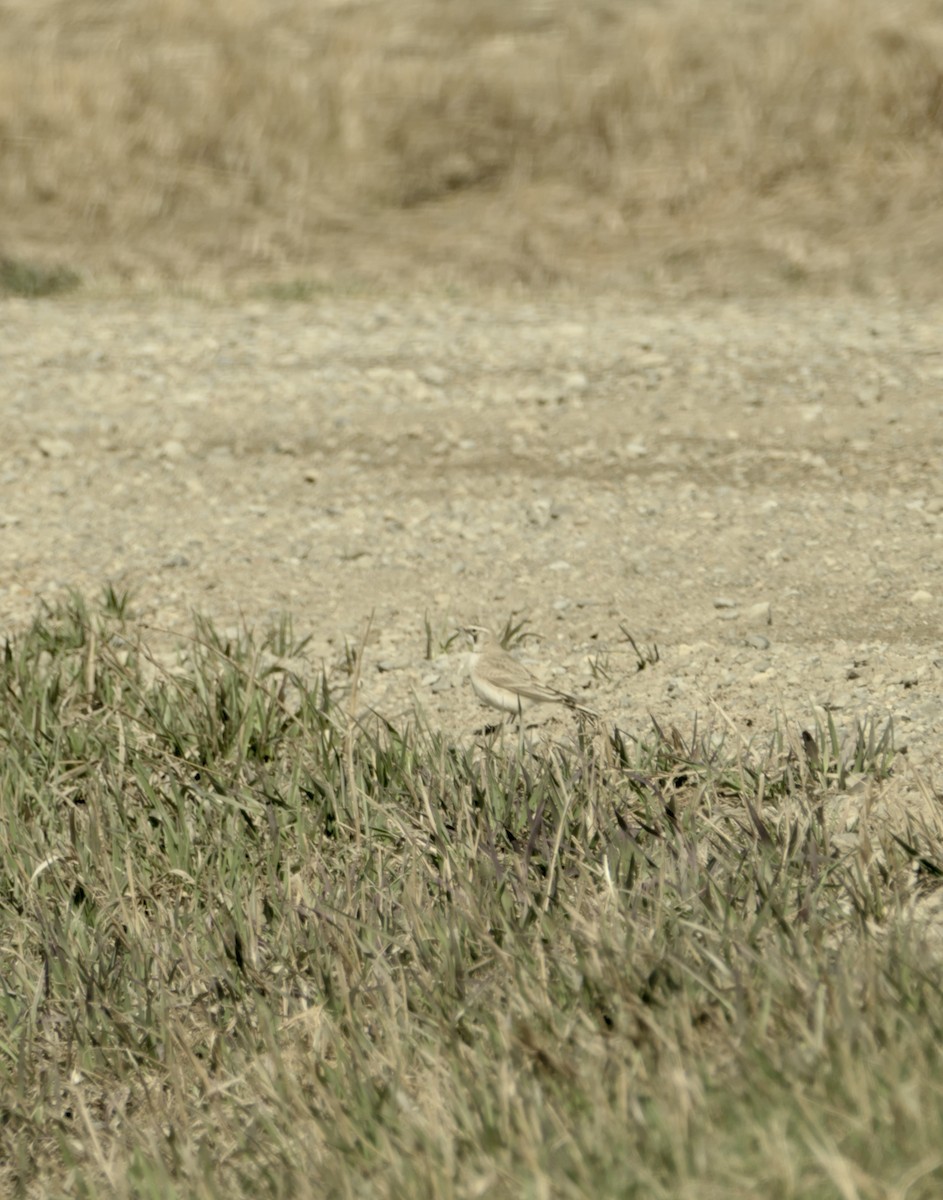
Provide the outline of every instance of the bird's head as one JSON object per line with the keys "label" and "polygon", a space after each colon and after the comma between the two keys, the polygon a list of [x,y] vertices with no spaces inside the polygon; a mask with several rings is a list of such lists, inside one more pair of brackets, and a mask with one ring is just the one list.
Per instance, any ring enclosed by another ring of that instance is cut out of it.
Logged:
{"label": "bird's head", "polygon": [[462,627],[462,631],[466,636],[471,644],[476,650],[480,650],[492,640],[492,635],[490,630],[486,627],[475,625],[467,625]]}

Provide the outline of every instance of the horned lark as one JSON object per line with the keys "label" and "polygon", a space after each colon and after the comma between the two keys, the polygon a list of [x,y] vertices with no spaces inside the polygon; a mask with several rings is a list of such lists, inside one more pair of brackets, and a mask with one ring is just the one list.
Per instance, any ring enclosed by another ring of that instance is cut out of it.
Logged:
{"label": "horned lark", "polygon": [[469,657],[470,680],[474,691],[483,702],[495,708],[520,716],[526,707],[533,704],[559,703],[589,716],[598,716],[594,711],[580,704],[572,695],[542,684],[520,663],[507,652],[486,628],[478,626],[467,626],[464,631],[473,639],[474,647]]}

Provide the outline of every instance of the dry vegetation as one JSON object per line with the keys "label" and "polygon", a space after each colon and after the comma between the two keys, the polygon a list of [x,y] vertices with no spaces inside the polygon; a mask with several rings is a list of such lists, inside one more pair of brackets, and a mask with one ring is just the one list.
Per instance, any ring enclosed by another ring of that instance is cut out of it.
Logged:
{"label": "dry vegetation", "polygon": [[768,729],[748,747],[708,730],[658,730],[640,742],[612,728],[536,755],[516,741],[452,742],[422,725],[350,720],[360,661],[356,652],[304,680],[295,672],[305,653],[286,622],[263,637],[222,638],[204,622],[177,658],[158,660],[119,593],[91,612],[77,598],[43,614],[0,660],[0,1191],[7,1196],[154,1197],[519,1196],[688,1198],[938,1197],[943,1179],[943,1094],[938,1063],[943,1024],[939,926],[913,917],[939,907],[943,822],[931,797],[925,821],[871,822],[867,800],[853,832],[835,820],[838,798],[851,787],[875,800],[893,786],[897,764],[889,727]]}
{"label": "dry vegetation", "polygon": [[159,0],[143,7],[92,0],[6,0],[0,6],[0,201],[4,215],[4,253],[18,260],[56,261],[94,275],[194,279],[296,276],[342,285],[377,277],[544,281],[593,273],[657,284],[677,278],[723,288],[791,285],[797,281],[922,291],[940,277],[943,224],[939,165],[943,139],[943,11],[938,0],[792,0],[774,7],[752,0],[650,2],[531,0],[302,3],[298,0]]}

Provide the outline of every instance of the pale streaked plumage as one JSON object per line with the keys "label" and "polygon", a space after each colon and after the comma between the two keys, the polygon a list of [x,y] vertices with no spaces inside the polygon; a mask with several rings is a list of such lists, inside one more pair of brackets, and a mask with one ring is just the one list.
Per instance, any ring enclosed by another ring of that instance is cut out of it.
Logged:
{"label": "pale streaked plumage", "polygon": [[589,716],[597,716],[594,712],[582,705],[571,695],[540,683],[526,668],[506,651],[487,629],[477,626],[468,626],[465,631],[474,638],[474,648],[469,657],[470,680],[474,691],[483,702],[493,707],[519,716],[530,704],[559,703]]}

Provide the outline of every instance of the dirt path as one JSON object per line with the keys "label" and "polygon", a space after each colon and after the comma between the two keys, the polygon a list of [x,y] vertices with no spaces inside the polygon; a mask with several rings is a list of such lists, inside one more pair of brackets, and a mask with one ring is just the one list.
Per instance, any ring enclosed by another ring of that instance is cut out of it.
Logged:
{"label": "dirt path", "polygon": [[[393,716],[417,698],[434,720],[469,728],[480,718],[456,651],[434,657],[460,619],[501,622],[522,609],[545,640],[529,644],[534,660],[628,727],[643,728],[649,712],[688,728],[694,712],[725,711],[738,726],[769,728],[778,710],[810,720],[814,705],[827,705],[846,718],[890,711],[920,758],[933,761],[941,732],[943,573],[943,311],[911,311],[889,302],[796,299],[784,305],[665,304],[578,295],[548,299],[328,298],[311,305],[210,306],[193,300],[0,303],[0,359],[4,420],[0,494],[0,620],[10,629],[66,585],[97,593],[106,580],[132,585],[138,613],[157,626],[186,630],[194,608],[227,625],[289,611],[315,653],[333,661],[375,612],[363,699]],[[638,676],[620,624],[641,643],[658,643],[662,661]],[[426,660],[426,616],[433,632],[433,659]]]}

